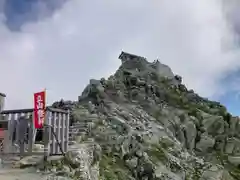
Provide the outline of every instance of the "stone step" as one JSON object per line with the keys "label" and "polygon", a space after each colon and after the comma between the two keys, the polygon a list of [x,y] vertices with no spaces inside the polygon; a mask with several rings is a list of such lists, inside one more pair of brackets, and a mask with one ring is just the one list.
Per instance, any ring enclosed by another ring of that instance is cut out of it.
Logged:
{"label": "stone step", "polygon": [[77,128],[73,128],[69,129],[69,131],[73,131],[81,129],[88,129],[88,127],[75,127]]}
{"label": "stone step", "polygon": [[89,122],[85,122],[87,123],[77,123],[72,125],[72,127],[85,126],[89,125]]}
{"label": "stone step", "polygon": [[76,129],[73,129],[69,130],[69,133],[79,131],[87,131],[89,129],[87,128],[80,128]]}
{"label": "stone step", "polygon": [[8,165],[12,165],[21,159],[19,158],[21,157],[17,157],[12,155],[8,156],[10,155],[5,155],[5,156],[0,158],[0,164],[2,164],[4,166]]}
{"label": "stone step", "polygon": [[83,121],[81,122],[77,122],[73,123],[73,125],[71,126],[77,125],[81,125],[91,123],[87,121]]}
{"label": "stone step", "polygon": [[71,146],[71,145],[75,145],[77,142],[73,140],[70,141],[70,139],[68,144]]}
{"label": "stone step", "polygon": [[91,116],[83,120],[81,120],[73,124],[89,123],[90,123],[96,120],[97,118],[98,120],[98,117],[92,116],[91,118]]}
{"label": "stone step", "polygon": [[83,118],[85,119],[79,119],[78,123],[79,122],[81,122],[88,121],[94,119],[95,119],[99,116],[95,114],[90,114],[86,117]]}
{"label": "stone step", "polygon": [[69,130],[74,129],[83,128],[87,128],[89,126],[87,125],[77,125],[69,127]]}
{"label": "stone step", "polygon": [[86,135],[87,132],[76,132],[78,133],[69,134],[70,136],[68,137],[74,137],[79,136]]}
{"label": "stone step", "polygon": [[14,164],[15,162],[16,164],[16,161],[12,161],[2,160],[2,162],[0,164],[2,164],[2,166],[10,165],[8,166],[10,166]]}
{"label": "stone step", "polygon": [[75,123],[71,126],[70,127],[78,126],[82,126],[90,124],[88,122],[84,123],[86,122],[82,123]]}
{"label": "stone step", "polygon": [[87,133],[85,132],[76,132],[72,133],[69,133],[69,135],[74,136],[72,137],[82,135],[83,133]]}
{"label": "stone step", "polygon": [[83,133],[87,133],[89,131],[85,130],[80,131],[70,132],[69,131],[69,135],[77,135]]}
{"label": "stone step", "polygon": [[95,138],[87,138],[86,141],[89,142],[95,142],[94,139]]}

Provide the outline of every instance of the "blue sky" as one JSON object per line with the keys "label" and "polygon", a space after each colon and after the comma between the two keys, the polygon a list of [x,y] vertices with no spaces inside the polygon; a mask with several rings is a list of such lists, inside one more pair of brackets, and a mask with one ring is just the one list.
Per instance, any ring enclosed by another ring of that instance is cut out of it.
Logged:
{"label": "blue sky", "polygon": [[8,94],[6,108],[22,108],[32,106],[32,93],[47,87],[49,103],[62,97],[66,99],[76,99],[91,78],[107,77],[115,71],[120,64],[117,58],[122,49],[126,51],[144,56],[152,60],[158,58],[164,63],[170,66],[175,73],[183,76],[184,82],[189,88],[193,89],[201,95],[222,102],[234,115],[240,115],[239,106],[240,74],[239,70],[240,66],[239,29],[240,22],[239,18],[238,2],[233,0],[199,0],[195,1],[189,0],[175,1],[171,4],[168,0],[147,2],[143,0],[123,0],[114,2],[107,0],[102,1],[72,0],[7,0],[0,4],[0,47],[1,51],[0,66],[5,67],[0,73],[5,85],[1,91]]}
{"label": "blue sky", "polygon": [[[31,20],[33,21],[37,19],[36,15],[38,14],[32,12],[31,7],[38,1],[34,0],[23,0],[19,1],[13,0],[8,0],[5,5],[4,8],[4,12],[7,18],[6,25],[7,23],[8,27],[14,30],[19,30],[19,27],[25,22]],[[27,15],[31,12],[31,16]]]}
{"label": "blue sky", "polygon": [[45,6],[45,8],[49,11],[45,11],[44,16],[45,17],[51,16],[51,15],[56,9],[61,8],[61,5],[66,1],[64,0],[57,0],[59,1],[53,0],[40,0],[42,1],[36,0],[20,0],[22,1],[14,0],[9,0],[5,2],[4,8],[4,12],[7,17],[7,19],[6,23],[11,30],[19,30],[19,29],[24,23],[28,22],[32,22],[36,21],[41,20],[42,16],[38,17],[41,11],[41,9],[39,9],[39,6]]}

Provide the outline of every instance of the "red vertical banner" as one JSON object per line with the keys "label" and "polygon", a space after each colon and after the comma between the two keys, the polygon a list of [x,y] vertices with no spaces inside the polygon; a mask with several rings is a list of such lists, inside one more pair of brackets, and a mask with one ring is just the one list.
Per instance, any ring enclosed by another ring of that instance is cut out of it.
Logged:
{"label": "red vertical banner", "polygon": [[47,92],[44,91],[40,92],[34,93],[34,126],[36,129],[40,129],[43,128],[45,116],[46,102],[46,93]]}

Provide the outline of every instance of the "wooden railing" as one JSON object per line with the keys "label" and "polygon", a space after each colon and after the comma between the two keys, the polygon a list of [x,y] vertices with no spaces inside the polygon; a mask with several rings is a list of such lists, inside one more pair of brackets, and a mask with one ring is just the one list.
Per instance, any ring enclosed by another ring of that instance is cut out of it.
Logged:
{"label": "wooden railing", "polygon": [[[44,136],[47,136],[47,140],[43,143],[47,143],[48,151],[49,155],[54,155],[61,154],[61,149],[63,152],[67,152],[68,148],[69,134],[69,112],[64,110],[54,108],[50,107],[46,107],[46,124],[47,124],[49,128],[45,132]],[[33,120],[30,118],[33,117],[33,109],[20,109],[16,110],[5,110],[0,113],[0,124],[2,121],[2,123],[7,121],[8,125],[7,127],[8,133],[8,137],[5,144],[9,145],[13,143],[13,135],[14,131],[18,128],[18,120],[21,116],[25,116],[26,120],[30,122],[26,123],[28,124],[28,130],[29,128],[28,135],[28,154],[31,154],[36,135],[36,129],[33,128]],[[19,134],[16,135],[16,140],[18,140],[19,136]],[[58,146],[60,145],[61,147]]]}

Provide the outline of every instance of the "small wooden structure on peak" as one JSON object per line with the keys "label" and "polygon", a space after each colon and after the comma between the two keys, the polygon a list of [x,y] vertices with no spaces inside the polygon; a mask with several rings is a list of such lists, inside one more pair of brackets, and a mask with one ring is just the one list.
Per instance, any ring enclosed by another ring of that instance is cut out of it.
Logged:
{"label": "small wooden structure on peak", "polygon": [[123,63],[130,60],[137,59],[142,59],[146,60],[146,58],[136,55],[132,54],[122,51],[120,55],[119,54],[119,59],[121,59],[122,63]]}

